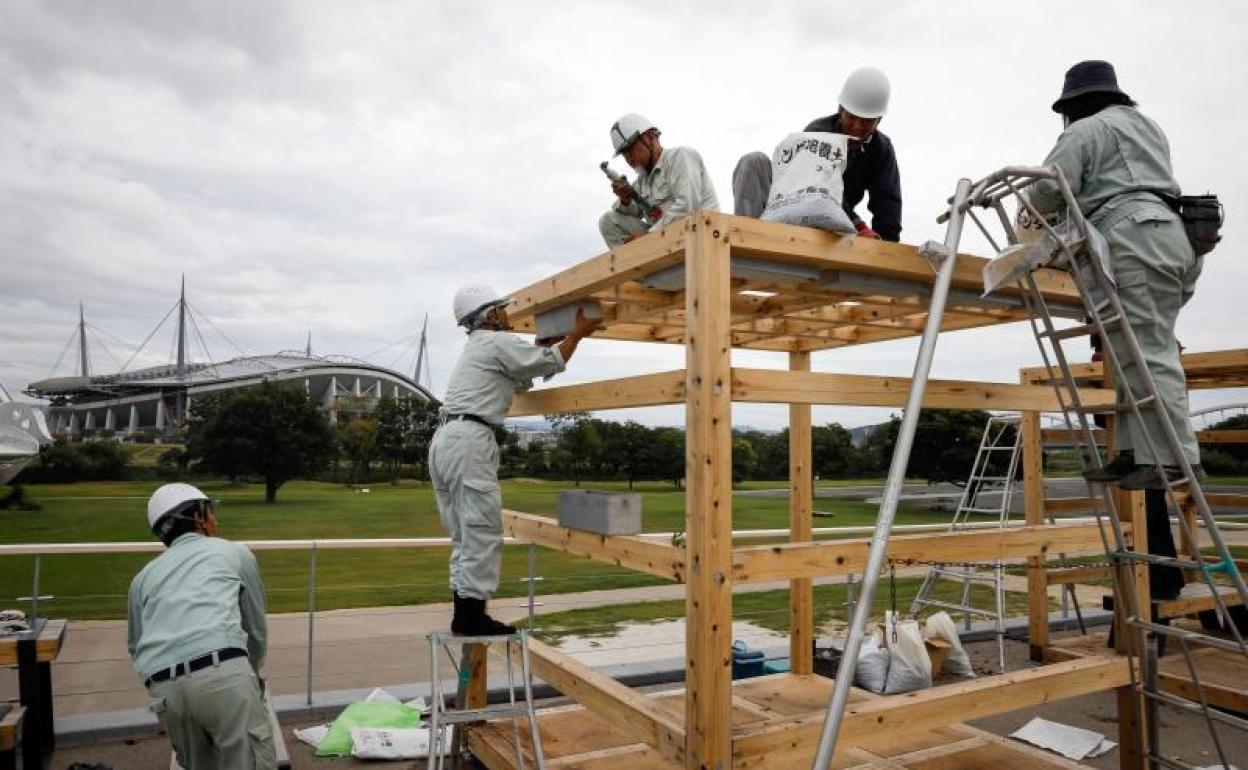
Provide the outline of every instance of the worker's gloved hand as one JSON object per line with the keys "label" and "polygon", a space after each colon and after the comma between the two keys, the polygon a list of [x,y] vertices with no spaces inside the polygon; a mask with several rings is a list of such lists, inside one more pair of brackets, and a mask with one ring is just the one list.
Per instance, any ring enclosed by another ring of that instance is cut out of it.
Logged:
{"label": "worker's gloved hand", "polygon": [[880,240],[881,236],[869,227],[864,221],[860,220],[855,223],[858,236],[873,239]]}
{"label": "worker's gloved hand", "polygon": [[589,336],[596,330],[603,328],[600,319],[590,318],[586,316],[583,309],[578,308],[575,319],[574,325],[574,329],[571,336],[578,338],[583,338]]}
{"label": "worker's gloved hand", "polygon": [[633,196],[632,188],[626,182],[612,183],[612,192],[617,195],[622,205],[627,205],[632,202]]}

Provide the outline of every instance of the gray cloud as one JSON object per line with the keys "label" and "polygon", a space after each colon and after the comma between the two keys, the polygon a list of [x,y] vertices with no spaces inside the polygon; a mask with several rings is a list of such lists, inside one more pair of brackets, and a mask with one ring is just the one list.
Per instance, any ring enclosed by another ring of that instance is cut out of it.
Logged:
{"label": "gray cloud", "polygon": [[[238,344],[255,353],[301,346],[310,328],[317,351],[364,355],[412,333],[429,313],[436,387],[441,387],[462,341],[448,316],[450,294],[467,280],[517,288],[602,250],[594,223],[610,196],[595,166],[609,154],[605,128],[623,111],[643,111],[660,122],[668,143],[695,145],[706,158],[722,203],[729,204],[731,166],[743,151],[769,148],[786,133],[833,109],[843,74],[865,62],[886,68],[894,83],[894,106],[883,126],[897,143],[906,191],[906,241],[941,236],[934,218],[957,177],[1042,158],[1061,127],[1048,108],[1069,63],[1093,56],[1114,59],[1126,87],[1170,133],[1177,172],[1186,185],[1219,191],[1232,214],[1248,207],[1236,127],[1247,120],[1244,82],[1231,76],[1209,86],[1189,76],[1194,71],[1242,72],[1246,61],[1236,35],[1248,18],[1240,3],[1138,11],[1131,3],[1047,5],[1034,20],[993,3],[858,5],[803,2],[764,8],[755,3],[669,4],[659,17],[627,2],[526,4],[474,2],[0,2],[0,265],[0,379],[12,390],[47,374],[70,332],[81,299],[93,324],[134,344],[143,339],[173,301],[184,272],[192,303]],[[1240,325],[1228,310],[1242,293],[1246,268],[1233,255],[1247,233],[1232,217],[1225,245],[1211,257],[1196,300],[1181,320],[1180,337],[1193,350],[1241,346]],[[951,333],[938,348],[936,375],[1008,381],[1035,359],[1023,328]],[[590,341],[565,382],[680,366],[681,349]],[[817,355],[819,370],[909,374],[913,340]],[[826,410],[816,416],[856,424],[876,419],[887,410]],[[741,405],[739,420],[780,425],[783,410]],[[650,422],[680,422],[671,409],[629,413]],[[782,355],[740,354],[749,365],[783,366]],[[230,346],[205,327],[215,357],[230,355]],[[151,343],[158,357],[169,349],[164,336]],[[404,361],[391,347],[377,361]]]}

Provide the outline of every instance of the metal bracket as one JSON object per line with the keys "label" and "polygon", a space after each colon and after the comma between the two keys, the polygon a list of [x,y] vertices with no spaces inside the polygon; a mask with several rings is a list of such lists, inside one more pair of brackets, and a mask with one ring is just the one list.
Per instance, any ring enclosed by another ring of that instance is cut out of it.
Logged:
{"label": "metal bracket", "polygon": [[918,255],[928,262],[934,272],[938,272],[942,264],[952,255],[949,249],[941,242],[933,240],[928,240],[922,245],[918,251]]}

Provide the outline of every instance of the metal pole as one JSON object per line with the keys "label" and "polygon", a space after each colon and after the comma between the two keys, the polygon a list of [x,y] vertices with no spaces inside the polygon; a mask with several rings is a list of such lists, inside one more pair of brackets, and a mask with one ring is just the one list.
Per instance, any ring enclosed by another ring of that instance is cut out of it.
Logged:
{"label": "metal pole", "polygon": [[535,544],[530,542],[528,552],[528,631],[533,632],[535,624]]}
{"label": "metal pole", "polygon": [[313,700],[313,667],[316,578],[317,551],[315,542],[313,542],[310,551],[308,597],[308,632],[306,678],[306,704],[311,707]]}
{"label": "metal pole", "polygon": [[33,624],[33,622],[38,616],[38,605],[40,586],[41,560],[41,555],[35,554],[34,561],[32,578],[31,609],[29,621]]}
{"label": "metal pole", "polygon": [[944,244],[945,254],[937,274],[925,327],[907,401],[890,466],[889,474],[868,557],[859,603],[851,623],[844,653],[838,669],[833,695],[828,707],[813,768],[819,770],[830,768],[856,667],[859,650],[870,614],[877,582],[884,565],[889,537],[898,504],[936,343],[939,334],[946,299],[957,259],[957,251],[971,186],[970,180],[962,178],[957,185]]}

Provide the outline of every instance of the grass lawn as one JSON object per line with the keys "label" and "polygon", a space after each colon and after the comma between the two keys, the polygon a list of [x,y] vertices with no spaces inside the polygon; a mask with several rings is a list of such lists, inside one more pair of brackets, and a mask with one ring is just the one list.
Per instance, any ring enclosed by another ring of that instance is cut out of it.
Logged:
{"label": "grass lawn", "polygon": [[[643,602],[580,609],[537,616],[537,635],[548,642],[567,636],[612,636],[622,624],[664,621],[686,617],[684,600]],[[733,596],[733,617],[782,634],[789,631],[788,589],[771,591],[738,593]],[[847,621],[846,585],[822,585],[814,587],[814,621],[817,627],[831,620]],[[906,614],[922,582],[922,578],[905,578],[896,580],[896,605],[899,613]],[[873,617],[882,622],[885,611],[891,608],[887,579],[883,579],[879,585],[873,607]],[[1006,591],[1006,615],[1020,615],[1027,613],[1027,594]],[[938,584],[935,598],[955,602],[960,602],[961,584],[946,580]],[[990,586],[977,584],[972,586],[972,601],[975,607],[991,607],[992,598]]]}
{"label": "grass lawn", "polygon": [[[430,488],[424,485],[377,485],[367,494],[340,485],[294,481],[282,487],[276,505],[264,505],[261,485],[201,484],[205,492],[221,501],[218,509],[222,535],[237,540],[443,536]],[[160,482],[103,482],[62,485],[29,485],[25,490],[43,509],[29,512],[0,512],[0,543],[151,541],[144,513],[147,498]],[[317,555],[317,607],[321,609],[426,603],[450,600],[446,580],[446,548],[323,551]],[[125,614],[125,597],[131,578],[152,556],[146,553],[43,557],[40,594],[56,596],[49,605],[56,616],[77,619],[122,618]],[[537,548],[537,574],[543,577],[542,592],[557,593],[660,584],[661,580],[618,567]],[[307,609],[308,552],[260,552],[259,556],[272,612],[287,612]],[[644,495],[645,524],[647,531],[668,531],[684,527],[684,491],[663,483],[645,483],[635,488]],[[510,480],[503,483],[504,507],[554,517],[557,494],[570,484],[530,480]],[[786,497],[737,496],[734,500],[734,528],[786,528],[788,516]],[[0,559],[0,606],[11,606],[14,598],[30,594],[33,557],[4,557]],[[818,507],[834,516],[817,520],[817,527],[874,524],[876,504],[823,498]],[[504,558],[500,597],[525,595],[526,548],[509,546]],[[897,523],[947,522],[948,514],[902,505]],[[594,489],[624,489],[626,484],[593,482]],[[845,485],[869,483],[854,479]]]}

